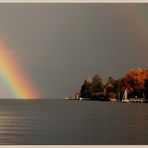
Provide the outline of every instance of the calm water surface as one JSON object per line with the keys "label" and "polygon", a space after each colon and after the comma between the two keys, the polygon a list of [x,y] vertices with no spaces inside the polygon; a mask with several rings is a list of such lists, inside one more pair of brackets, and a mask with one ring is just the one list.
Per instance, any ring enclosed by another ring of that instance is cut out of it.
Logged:
{"label": "calm water surface", "polygon": [[56,99],[27,100],[17,100],[0,100],[0,144],[9,144],[14,145],[18,144],[29,145],[34,144],[36,145],[41,144],[52,145],[56,144],[65,145],[69,144],[72,145],[76,144],[80,145],[93,144],[97,145],[108,144],[110,145],[115,144],[124,144],[128,145],[132,144],[147,145],[148,143],[148,104],[129,104],[117,103],[94,101],[80,101]]}

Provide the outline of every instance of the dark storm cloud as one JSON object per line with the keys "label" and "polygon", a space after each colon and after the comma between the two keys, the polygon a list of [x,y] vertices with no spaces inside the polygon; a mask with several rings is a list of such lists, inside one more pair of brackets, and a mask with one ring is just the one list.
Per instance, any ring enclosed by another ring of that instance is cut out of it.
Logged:
{"label": "dark storm cloud", "polygon": [[[122,21],[119,6],[125,11],[126,11],[126,4],[46,4],[0,4],[0,29],[1,35],[7,42],[12,53],[16,54],[16,59],[26,71],[26,72],[40,89],[44,97],[49,98],[63,97],[67,94],[71,94],[78,89],[79,89],[85,77],[95,75],[97,72],[105,81],[110,75],[116,78],[120,77],[127,72],[132,68],[136,68],[138,66],[142,66],[146,67],[148,63],[144,63],[141,59],[143,55],[135,55],[134,50],[139,48],[132,39],[133,35],[131,34],[127,34],[125,25],[127,22]],[[148,6],[146,3],[144,6],[139,5],[141,8]],[[134,4],[129,7],[135,7]],[[144,14],[148,16],[148,13]]]}

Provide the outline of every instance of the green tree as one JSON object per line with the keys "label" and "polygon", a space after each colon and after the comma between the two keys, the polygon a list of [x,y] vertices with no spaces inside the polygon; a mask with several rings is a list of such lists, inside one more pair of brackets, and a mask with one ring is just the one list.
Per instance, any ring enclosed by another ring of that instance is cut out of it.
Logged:
{"label": "green tree", "polygon": [[91,82],[86,79],[85,78],[83,85],[81,87],[80,93],[80,97],[85,98],[90,98],[91,96]]}
{"label": "green tree", "polygon": [[121,83],[121,79],[116,80],[114,81],[113,90],[116,95],[116,97],[119,101],[120,99],[120,93],[121,89],[120,91]]}
{"label": "green tree", "polygon": [[106,84],[105,83],[105,88],[107,93],[112,92],[113,92],[114,79],[113,78],[109,76]]}
{"label": "green tree", "polygon": [[120,88],[121,80],[120,79],[118,80],[113,79],[112,77],[108,77],[107,83],[106,83],[104,87],[106,90],[106,95],[112,98],[117,98],[119,101],[120,97]]}
{"label": "green tree", "polygon": [[147,99],[148,101],[148,79],[145,80],[144,89],[145,99]]}
{"label": "green tree", "polygon": [[94,96],[98,96],[101,91],[102,93],[103,89],[103,84],[101,79],[99,75],[98,74],[94,76],[92,80],[91,91],[91,95]]}

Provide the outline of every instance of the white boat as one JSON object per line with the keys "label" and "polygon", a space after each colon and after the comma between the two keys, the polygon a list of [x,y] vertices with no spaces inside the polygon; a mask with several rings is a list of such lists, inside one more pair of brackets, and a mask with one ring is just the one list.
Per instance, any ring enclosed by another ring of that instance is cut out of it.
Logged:
{"label": "white boat", "polygon": [[85,100],[90,100],[90,98],[84,98],[80,97],[79,101],[80,99],[80,101]]}
{"label": "white boat", "polygon": [[132,102],[128,99],[126,100],[122,100],[123,103],[128,103]]}
{"label": "white boat", "polygon": [[72,97],[68,97],[68,96],[63,99],[68,100],[77,100],[73,97],[72,99]]}
{"label": "white boat", "polygon": [[125,103],[130,103],[130,101],[127,97],[128,93],[127,95],[127,90],[125,89],[123,96],[122,102]]}
{"label": "white boat", "polygon": [[143,94],[143,98],[137,98],[137,96],[134,97],[136,98],[132,98],[128,99],[127,97],[128,93],[127,95],[127,90],[125,90],[122,101],[124,103],[148,103],[147,99],[146,101]]}
{"label": "white boat", "polygon": [[70,98],[69,97],[65,97],[65,100],[70,100]]}

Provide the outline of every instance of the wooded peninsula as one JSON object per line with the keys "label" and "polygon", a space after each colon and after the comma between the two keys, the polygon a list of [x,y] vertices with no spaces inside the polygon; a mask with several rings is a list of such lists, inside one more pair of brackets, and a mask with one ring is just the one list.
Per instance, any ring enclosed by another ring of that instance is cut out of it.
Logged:
{"label": "wooded peninsula", "polygon": [[148,98],[148,70],[145,70],[141,68],[139,68],[135,71],[134,69],[131,69],[131,71],[123,76],[122,78],[116,80],[111,77],[108,77],[108,79],[106,83],[104,85],[101,78],[97,73],[93,78],[90,77],[85,79],[84,82],[81,87],[80,91],[75,94],[75,99],[85,98],[89,98],[91,100],[110,101],[121,101],[123,97],[125,89],[126,91],[127,89],[128,98],[143,98],[147,100]]}

